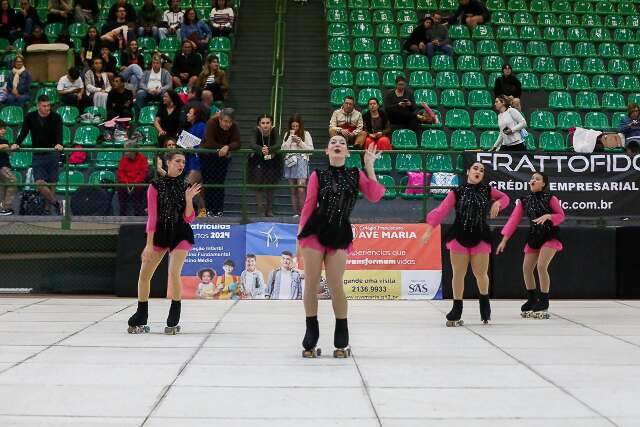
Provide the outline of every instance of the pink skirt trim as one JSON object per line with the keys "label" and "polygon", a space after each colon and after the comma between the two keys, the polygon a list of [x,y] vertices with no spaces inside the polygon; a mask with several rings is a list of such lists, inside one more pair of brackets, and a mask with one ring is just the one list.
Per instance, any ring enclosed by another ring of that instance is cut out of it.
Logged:
{"label": "pink skirt trim", "polygon": [[[187,241],[186,240],[182,240],[173,250],[184,250],[188,252],[192,249],[192,245]],[[163,252],[168,250],[170,248],[166,248],[155,246],[154,244],[154,250],[157,252]]]}
{"label": "pink skirt trim", "polygon": [[[541,246],[543,247],[547,247],[553,249],[557,251],[562,251],[563,247],[562,243],[556,239],[553,239],[546,242]],[[524,251],[524,253],[537,253],[541,250],[539,249],[535,249],[531,248],[528,244],[525,244]]]}
{"label": "pink skirt trim", "polygon": [[479,243],[475,246],[470,248],[466,247],[461,244],[455,239],[454,239],[446,243],[446,248],[452,252],[470,255],[482,254],[487,253],[487,254],[491,253],[491,245],[483,241]]}
{"label": "pink skirt trim", "polygon": [[[327,247],[321,244],[318,239],[316,235],[311,235],[299,239],[299,243],[300,247],[317,250],[317,251],[331,255],[335,254],[339,250],[343,249],[336,249]],[[346,251],[349,256],[353,250],[353,244],[350,244]]]}

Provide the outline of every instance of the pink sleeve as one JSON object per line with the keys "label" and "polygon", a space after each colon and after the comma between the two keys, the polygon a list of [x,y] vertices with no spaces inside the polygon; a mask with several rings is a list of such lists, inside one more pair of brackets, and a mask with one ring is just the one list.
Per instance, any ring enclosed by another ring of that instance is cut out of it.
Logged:
{"label": "pink sleeve", "polygon": [[510,200],[508,196],[504,193],[492,187],[491,190],[491,199],[495,201],[499,201],[501,210],[505,209],[509,204]]}
{"label": "pink sleeve", "polygon": [[552,210],[551,219],[554,226],[561,224],[565,218],[565,214],[563,210],[557,197],[552,196],[550,200],[550,206]]}
{"label": "pink sleeve", "polygon": [[425,113],[430,116],[432,120],[435,120],[436,116],[436,115],[433,111],[429,106],[425,104]]}
{"label": "pink sleeve", "polygon": [[514,209],[507,222],[503,228],[501,234],[507,238],[511,238],[515,231],[522,218],[524,211],[523,204],[519,201],[517,201]]}
{"label": "pink sleeve", "polygon": [[158,194],[156,189],[153,185],[149,185],[147,192],[147,202],[148,218],[147,222],[146,231],[148,233],[156,231],[157,215],[157,200]]}
{"label": "pink sleeve", "polygon": [[445,199],[442,201],[438,207],[429,212],[427,216],[427,223],[433,227],[439,226],[447,216],[451,210],[455,207],[456,200],[456,196],[453,191],[449,191]]}
{"label": "pink sleeve", "polygon": [[376,181],[370,180],[364,171],[360,170],[359,173],[359,191],[363,193],[367,200],[371,202],[378,202],[383,196],[385,192],[385,187],[381,184]]}
{"label": "pink sleeve", "polygon": [[303,228],[317,205],[318,191],[319,186],[317,174],[313,171],[309,178],[307,186],[307,193],[305,202],[301,212],[299,226],[299,231]]}
{"label": "pink sleeve", "polygon": [[183,218],[186,223],[191,224],[195,218],[196,214],[195,213],[195,209],[194,209],[191,214],[192,215],[187,216],[183,214]]}

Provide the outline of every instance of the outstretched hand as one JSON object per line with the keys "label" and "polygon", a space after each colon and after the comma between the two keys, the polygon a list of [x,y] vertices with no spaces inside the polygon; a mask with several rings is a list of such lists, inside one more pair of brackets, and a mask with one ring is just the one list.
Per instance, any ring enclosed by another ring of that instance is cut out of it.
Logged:
{"label": "outstretched hand", "polygon": [[429,227],[426,232],[422,235],[421,239],[421,243],[422,245],[426,245],[429,241],[431,237],[433,232],[433,228]]}
{"label": "outstretched hand", "polygon": [[193,200],[194,197],[200,193],[201,189],[201,184],[195,184],[188,187],[185,192],[185,198],[188,200]]}
{"label": "outstretched hand", "polygon": [[543,224],[544,222],[552,220],[551,219],[551,215],[549,214],[545,214],[540,217],[533,220],[534,223],[540,225],[538,224]]}
{"label": "outstretched hand", "polygon": [[366,150],[364,156],[364,165],[366,169],[373,169],[373,167],[374,163],[377,158],[379,153],[375,144],[371,144]]}

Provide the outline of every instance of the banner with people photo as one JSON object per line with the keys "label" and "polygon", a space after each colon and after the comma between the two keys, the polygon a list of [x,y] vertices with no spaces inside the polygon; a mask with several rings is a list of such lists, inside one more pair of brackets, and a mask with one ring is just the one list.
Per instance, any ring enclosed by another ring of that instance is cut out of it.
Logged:
{"label": "banner with people photo", "polygon": [[[305,282],[302,260],[296,252],[298,224],[258,223],[243,225],[193,223],[195,243],[185,263],[182,273],[183,299],[302,299]],[[354,238],[353,251],[348,259],[344,280],[344,287],[347,297],[353,299],[441,299],[441,285],[442,265],[440,247],[440,228],[435,230],[432,238],[426,246],[421,246],[420,237],[425,232],[425,224],[357,224],[353,226]],[[317,291],[320,299],[327,299],[331,297],[324,273]]]}
{"label": "banner with people photo", "polygon": [[[557,153],[507,152],[503,153],[477,152],[466,152],[465,163],[481,162],[485,167],[489,182],[499,190],[507,193],[512,199],[524,196],[529,190],[528,183],[533,172],[543,172],[550,178],[550,191],[560,199],[562,207],[568,216],[593,217],[611,217],[640,215],[640,156],[631,157],[621,153]],[[507,212],[513,208],[513,203]]]}

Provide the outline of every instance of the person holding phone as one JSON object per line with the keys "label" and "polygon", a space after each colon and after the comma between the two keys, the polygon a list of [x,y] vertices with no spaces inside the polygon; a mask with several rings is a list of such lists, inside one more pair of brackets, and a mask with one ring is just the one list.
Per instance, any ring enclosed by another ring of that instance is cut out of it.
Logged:
{"label": "person holding phone", "polygon": [[[293,212],[294,218],[299,216],[306,197],[306,190],[307,179],[309,175],[309,155],[300,153],[291,153],[284,156],[284,170],[283,177],[289,181],[290,187]],[[309,132],[305,130],[301,116],[296,114],[289,119],[289,130],[284,136],[282,147],[282,151],[295,150],[314,150],[312,138]]]}
{"label": "person holding phone", "polygon": [[494,106],[498,114],[498,124],[500,133],[491,151],[522,151],[526,150],[524,133],[524,129],[527,123],[523,115],[517,110],[511,107],[510,99],[506,95],[501,95],[495,99]]}
{"label": "person holding phone", "polygon": [[407,79],[403,76],[399,74],[396,78],[396,87],[388,92],[385,97],[383,102],[387,116],[392,126],[404,129],[410,129],[418,134],[419,128],[417,113],[417,109],[413,92],[407,88]]}

